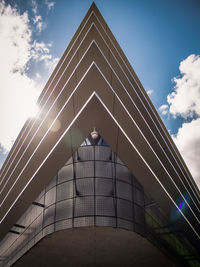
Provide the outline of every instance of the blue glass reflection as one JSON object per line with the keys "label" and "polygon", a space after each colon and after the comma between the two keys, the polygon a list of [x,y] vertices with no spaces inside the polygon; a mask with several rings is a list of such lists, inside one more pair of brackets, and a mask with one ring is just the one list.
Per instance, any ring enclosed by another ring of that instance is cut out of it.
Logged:
{"label": "blue glass reflection", "polygon": [[[171,214],[170,218],[173,222],[180,218],[181,216],[181,212],[184,213],[188,212],[187,211],[187,207],[188,208],[187,204],[188,203],[189,205],[189,197],[187,193],[186,195],[185,193],[184,198],[183,197],[179,197],[176,202],[177,204],[177,206],[173,206],[173,208],[171,210]],[[186,200],[187,202],[186,204]]]}

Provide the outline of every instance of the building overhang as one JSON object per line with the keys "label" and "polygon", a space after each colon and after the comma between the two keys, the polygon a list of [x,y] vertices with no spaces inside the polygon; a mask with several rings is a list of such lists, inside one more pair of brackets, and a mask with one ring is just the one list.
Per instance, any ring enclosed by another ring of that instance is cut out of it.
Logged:
{"label": "building overhang", "polygon": [[153,266],[161,266],[166,267],[170,266],[175,267],[175,264],[147,240],[143,237],[133,232],[126,231],[126,230],[107,227],[82,227],[80,228],[76,228],[59,231],[44,238],[35,246],[17,261],[14,265],[15,267],[26,266],[50,266],[95,266],[95,265],[108,267],[117,266],[149,266],[150,263]]}

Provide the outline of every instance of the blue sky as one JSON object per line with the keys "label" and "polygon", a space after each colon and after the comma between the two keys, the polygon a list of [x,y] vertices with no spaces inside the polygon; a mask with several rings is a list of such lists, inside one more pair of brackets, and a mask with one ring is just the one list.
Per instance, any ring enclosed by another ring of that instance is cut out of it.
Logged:
{"label": "blue sky", "polygon": [[[198,184],[200,179],[200,168],[198,162],[200,162],[200,52],[200,0],[119,0],[96,0],[96,4],[139,78],[177,145]],[[1,116],[0,153],[0,166],[2,165],[11,146],[29,113],[29,108],[39,95],[53,69],[66,48],[93,1],[87,0],[34,0],[30,1],[20,0],[9,0],[0,2],[0,43],[4,46],[0,55],[5,61],[1,60],[0,69],[4,74],[0,81],[0,99],[3,104],[1,108]],[[12,105],[14,111],[7,115],[9,105]],[[12,98],[11,104],[7,101]],[[10,120],[13,128],[9,125]],[[17,103],[19,98],[21,103]]]}

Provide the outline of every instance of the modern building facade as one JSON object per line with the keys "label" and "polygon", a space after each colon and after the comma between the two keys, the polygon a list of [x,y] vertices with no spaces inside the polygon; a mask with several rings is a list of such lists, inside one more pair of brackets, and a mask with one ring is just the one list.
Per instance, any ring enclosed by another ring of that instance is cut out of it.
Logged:
{"label": "modern building facade", "polygon": [[40,111],[36,118],[27,121],[17,139],[1,170],[0,187],[1,192],[0,199],[1,206],[0,211],[0,266],[150,266],[200,266],[200,211],[200,196],[199,191],[184,162],[140,82],[104,20],[94,3],[93,3],[47,83],[38,101]]}

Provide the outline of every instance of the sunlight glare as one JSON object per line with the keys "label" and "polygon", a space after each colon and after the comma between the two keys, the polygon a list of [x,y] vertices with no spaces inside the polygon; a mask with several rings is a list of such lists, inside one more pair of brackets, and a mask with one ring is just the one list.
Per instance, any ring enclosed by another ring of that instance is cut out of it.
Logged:
{"label": "sunlight glare", "polygon": [[28,108],[27,113],[28,118],[35,118],[37,116],[39,109],[38,105],[34,103],[35,104],[33,104]]}

